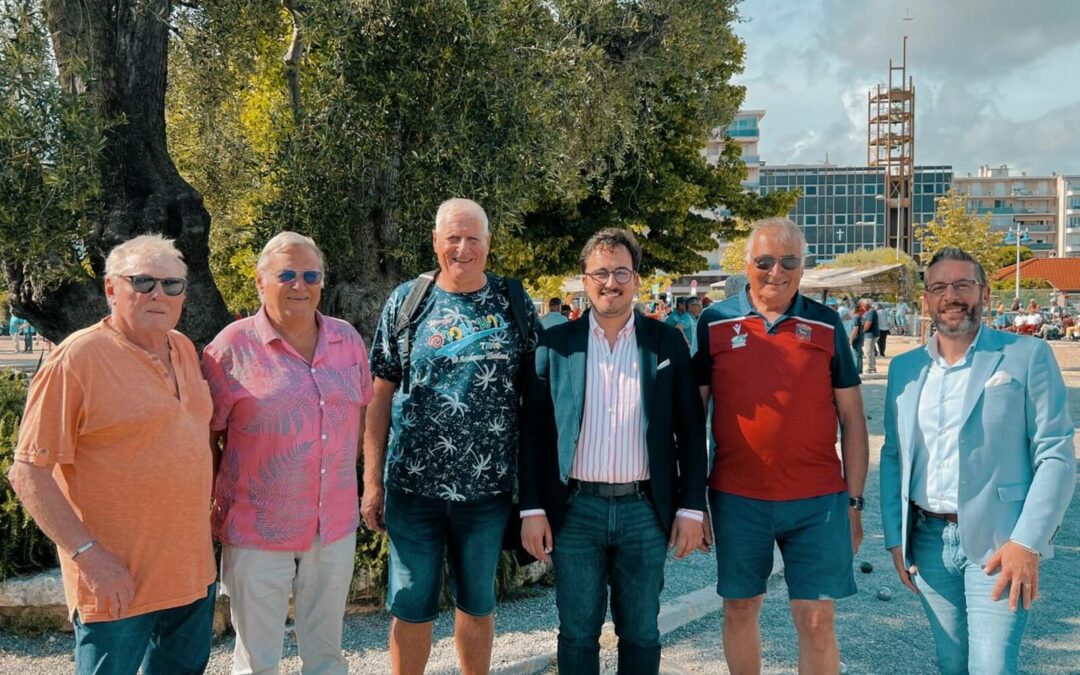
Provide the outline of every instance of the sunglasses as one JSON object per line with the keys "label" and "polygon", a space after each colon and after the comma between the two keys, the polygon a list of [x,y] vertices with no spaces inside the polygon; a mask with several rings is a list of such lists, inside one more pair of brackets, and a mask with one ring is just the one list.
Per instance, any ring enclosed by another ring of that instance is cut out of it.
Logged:
{"label": "sunglasses", "polygon": [[753,263],[758,270],[765,271],[771,270],[778,262],[784,270],[793,271],[799,268],[802,263],[801,257],[795,256],[784,256],[779,258],[772,256],[760,256],[753,259]]}
{"label": "sunglasses", "polygon": [[323,280],[324,272],[317,270],[310,270],[298,271],[289,269],[285,269],[277,273],[276,278],[282,283],[288,284],[295,282],[298,276],[302,278],[303,282],[307,285],[317,285]]}
{"label": "sunglasses", "polygon": [[123,278],[127,279],[135,292],[142,294],[147,294],[152,292],[156,284],[160,283],[162,291],[168,296],[176,296],[180,295],[185,291],[187,283],[186,279],[180,278],[158,278],[146,275],[123,275]]}

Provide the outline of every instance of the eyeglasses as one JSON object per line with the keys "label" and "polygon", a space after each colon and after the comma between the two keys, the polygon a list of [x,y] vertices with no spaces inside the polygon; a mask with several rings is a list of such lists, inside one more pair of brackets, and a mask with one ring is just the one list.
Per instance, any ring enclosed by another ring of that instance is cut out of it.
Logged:
{"label": "eyeglasses", "polygon": [[980,288],[981,284],[975,280],[967,279],[963,279],[948,283],[941,282],[928,285],[926,289],[929,294],[933,296],[943,296],[950,286],[957,295],[966,296],[971,294]]}
{"label": "eyeglasses", "polygon": [[168,296],[176,296],[180,295],[185,291],[187,283],[186,279],[180,278],[158,278],[146,275],[122,275],[131,285],[134,291],[141,294],[147,294],[152,292],[156,284],[160,283],[162,291]]}
{"label": "eyeglasses", "polygon": [[618,284],[627,284],[634,278],[635,272],[629,268],[623,267],[619,267],[612,271],[603,268],[592,272],[585,272],[584,275],[590,277],[597,283],[601,285],[605,285],[612,276],[615,280]]}
{"label": "eyeglasses", "polygon": [[321,270],[310,270],[298,271],[289,269],[285,269],[277,273],[277,279],[282,283],[288,284],[293,282],[300,276],[306,285],[317,285],[322,281],[324,274]]}
{"label": "eyeglasses", "polygon": [[779,258],[772,256],[759,256],[752,259],[757,270],[765,271],[772,270],[778,261],[784,270],[793,271],[799,268],[802,263],[802,258],[797,256],[784,256]]}

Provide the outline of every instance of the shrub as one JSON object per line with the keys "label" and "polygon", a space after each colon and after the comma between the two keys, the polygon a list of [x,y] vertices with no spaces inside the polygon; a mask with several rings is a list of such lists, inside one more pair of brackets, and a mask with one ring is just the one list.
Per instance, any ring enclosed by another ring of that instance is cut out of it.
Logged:
{"label": "shrub", "polygon": [[12,462],[27,392],[26,380],[16,370],[0,371],[0,581],[11,575],[27,574],[53,568],[58,565],[56,549],[52,542],[39,530],[16,496],[7,478],[7,474]]}

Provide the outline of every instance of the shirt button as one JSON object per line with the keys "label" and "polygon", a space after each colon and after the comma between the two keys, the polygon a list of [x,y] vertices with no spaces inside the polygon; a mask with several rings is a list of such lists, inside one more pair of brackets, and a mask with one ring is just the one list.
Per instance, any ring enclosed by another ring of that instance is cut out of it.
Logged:
{"label": "shirt button", "polygon": [[324,468],[319,472],[322,474],[326,474],[326,469]]}
{"label": "shirt button", "polygon": [[327,434],[322,434],[321,437],[322,440],[327,440]]}
{"label": "shirt button", "polygon": [[313,367],[311,368],[310,369],[310,373],[314,374],[316,371],[317,370]]}
{"label": "shirt button", "polygon": [[324,400],[320,400],[319,403],[320,406],[324,406],[325,405],[325,401]]}

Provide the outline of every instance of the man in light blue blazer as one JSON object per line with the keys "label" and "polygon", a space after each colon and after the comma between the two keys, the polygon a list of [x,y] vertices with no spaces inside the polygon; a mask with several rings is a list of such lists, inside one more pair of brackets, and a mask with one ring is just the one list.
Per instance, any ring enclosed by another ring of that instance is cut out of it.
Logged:
{"label": "man in light blue blazer", "polygon": [[1044,341],[997,331],[980,323],[981,311],[990,298],[984,270],[971,255],[954,247],[939,251],[927,267],[925,300],[937,333],[925,347],[897,357],[890,366],[885,409],[885,443],[879,461],[884,537],[902,583],[920,596],[934,635],[941,673],[1016,673],[1021,640],[1031,603],[1039,596],[1039,561],[1053,556],[1052,542],[1071,499],[1076,480],[1074,428],[1067,409],[1066,390],[1054,356]]}

